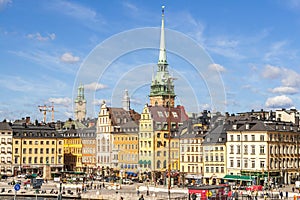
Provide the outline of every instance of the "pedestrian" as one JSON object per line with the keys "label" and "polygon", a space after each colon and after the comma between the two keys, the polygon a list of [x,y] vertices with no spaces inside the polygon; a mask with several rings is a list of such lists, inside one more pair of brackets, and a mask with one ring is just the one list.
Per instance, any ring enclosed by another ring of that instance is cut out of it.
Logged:
{"label": "pedestrian", "polygon": [[283,192],[281,191],[279,192],[280,198],[281,199],[283,199]]}
{"label": "pedestrian", "polygon": [[295,189],[296,188],[292,187],[292,191],[294,194]]}
{"label": "pedestrian", "polygon": [[141,197],[140,196],[139,200],[144,200],[144,198],[142,194]]}
{"label": "pedestrian", "polygon": [[288,191],[286,191],[286,199],[288,199]]}
{"label": "pedestrian", "polygon": [[147,185],[147,190],[146,195],[149,196],[149,187]]}
{"label": "pedestrian", "polygon": [[232,200],[232,192],[233,191],[229,190],[228,195],[228,200]]}
{"label": "pedestrian", "polygon": [[258,200],[258,192],[259,191],[255,190],[255,200]]}
{"label": "pedestrian", "polygon": [[121,195],[120,200],[123,200],[123,197]]}
{"label": "pedestrian", "polygon": [[197,198],[195,193],[193,193],[191,197],[193,199],[191,200],[196,200],[196,198]]}

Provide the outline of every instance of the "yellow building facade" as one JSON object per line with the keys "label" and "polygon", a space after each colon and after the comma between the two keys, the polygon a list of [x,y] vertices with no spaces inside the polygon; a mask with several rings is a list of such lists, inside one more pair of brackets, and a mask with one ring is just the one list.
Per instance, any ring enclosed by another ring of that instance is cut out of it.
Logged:
{"label": "yellow building facade", "polygon": [[83,171],[82,156],[82,139],[78,134],[77,130],[73,129],[71,129],[63,132],[64,140],[64,160],[65,164],[64,169],[66,171],[74,171],[79,172]]}
{"label": "yellow building facade", "polygon": [[121,177],[126,177],[130,174],[137,173],[138,171],[138,124],[137,124],[133,121],[130,122],[123,125],[122,125],[115,130],[113,134],[113,149],[117,149],[118,153],[116,158],[114,159],[118,160],[118,164],[116,170],[117,168],[120,172]]}
{"label": "yellow building facade", "polygon": [[58,133],[55,129],[47,126],[20,125],[12,125],[13,133],[13,156],[14,174],[37,174],[45,178],[52,178],[50,173],[55,173],[63,170],[64,160],[64,150],[63,152],[64,141],[62,135]]}

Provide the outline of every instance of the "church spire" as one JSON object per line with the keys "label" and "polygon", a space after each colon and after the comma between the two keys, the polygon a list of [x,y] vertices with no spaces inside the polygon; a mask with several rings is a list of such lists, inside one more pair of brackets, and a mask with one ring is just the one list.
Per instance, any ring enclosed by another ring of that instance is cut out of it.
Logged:
{"label": "church spire", "polygon": [[160,48],[158,64],[167,64],[167,58],[166,53],[165,40],[164,23],[164,10],[165,6],[162,6],[162,16],[161,29],[160,44]]}
{"label": "church spire", "polygon": [[169,73],[168,68],[165,40],[164,21],[164,6],[162,6],[162,16],[161,29],[160,42],[159,57],[157,65],[158,68],[156,73],[154,77],[152,77],[151,89],[149,97],[150,97],[150,104],[153,106],[157,105],[160,106],[169,106],[174,107],[174,100],[176,95],[175,94],[173,80]]}

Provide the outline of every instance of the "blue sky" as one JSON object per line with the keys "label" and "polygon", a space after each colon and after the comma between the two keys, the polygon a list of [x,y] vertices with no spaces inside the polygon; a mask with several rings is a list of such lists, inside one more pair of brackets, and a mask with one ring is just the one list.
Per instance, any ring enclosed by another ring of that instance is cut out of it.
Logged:
{"label": "blue sky", "polygon": [[[299,108],[299,100],[300,72],[299,67],[300,47],[300,0],[281,0],[221,1],[216,0],[172,1],[66,1],[0,0],[0,119],[12,120],[27,116],[40,121],[43,117],[37,106],[55,102],[55,120],[65,120],[73,115],[73,99],[76,95],[76,89],[79,83],[84,83],[88,99],[88,117],[96,117],[100,104],[104,99],[110,106],[121,107],[122,91],[128,89],[132,102],[132,108],[139,112],[148,100],[152,71],[156,69],[159,44],[159,30],[161,22],[161,6],[165,5],[166,44],[171,75],[176,76],[175,89],[177,96],[177,103],[185,106],[188,112],[199,112],[203,109],[227,111],[231,113],[262,109],[273,110],[280,108]],[[193,61],[203,60],[203,66],[193,63]],[[123,49],[127,50],[121,54],[116,50]],[[106,60],[111,55],[115,55],[111,60]],[[49,122],[51,114],[47,115]]]}

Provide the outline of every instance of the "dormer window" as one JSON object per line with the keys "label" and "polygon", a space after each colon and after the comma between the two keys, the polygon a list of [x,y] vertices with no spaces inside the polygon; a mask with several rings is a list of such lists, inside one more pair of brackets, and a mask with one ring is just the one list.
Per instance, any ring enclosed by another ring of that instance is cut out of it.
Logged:
{"label": "dormer window", "polygon": [[246,130],[248,130],[250,127],[250,125],[248,124],[245,125]]}

